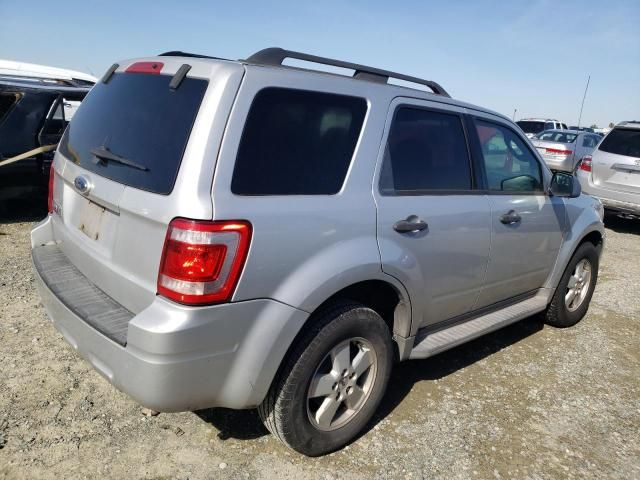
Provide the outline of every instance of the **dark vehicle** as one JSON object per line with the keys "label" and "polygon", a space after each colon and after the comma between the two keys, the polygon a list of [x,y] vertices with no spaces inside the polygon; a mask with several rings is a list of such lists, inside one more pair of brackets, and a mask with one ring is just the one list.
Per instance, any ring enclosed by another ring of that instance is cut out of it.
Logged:
{"label": "dark vehicle", "polygon": [[0,75],[0,201],[41,192],[46,193],[50,167],[56,145],[60,139],[69,121],[69,113],[72,113],[89,91],[93,84],[83,80],[56,80]]}

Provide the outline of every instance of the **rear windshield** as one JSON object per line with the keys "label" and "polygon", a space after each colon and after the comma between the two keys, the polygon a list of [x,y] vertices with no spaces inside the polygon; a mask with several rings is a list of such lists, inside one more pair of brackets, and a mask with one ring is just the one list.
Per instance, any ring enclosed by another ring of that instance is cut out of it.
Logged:
{"label": "rear windshield", "polygon": [[[176,90],[168,88],[172,76],[131,73],[114,74],[107,84],[99,82],[86,97],[75,114],[60,144],[60,150],[68,159],[97,174],[126,185],[159,194],[168,194],[172,190],[192,127],[207,86],[207,81],[186,77]],[[124,160],[127,164],[106,157],[114,155]],[[108,152],[99,158],[93,152]]]}
{"label": "rear windshield", "polygon": [[544,130],[545,124],[544,122],[536,121],[519,121],[515,123],[526,133],[536,134]]}
{"label": "rear windshield", "polygon": [[610,132],[601,143],[598,149],[609,153],[640,158],[640,130],[634,129],[616,128]]}
{"label": "rear windshield", "polygon": [[572,143],[576,140],[577,136],[576,134],[566,133],[559,131],[545,131],[545,132],[538,134],[536,138],[543,141],[550,141],[564,143]]}

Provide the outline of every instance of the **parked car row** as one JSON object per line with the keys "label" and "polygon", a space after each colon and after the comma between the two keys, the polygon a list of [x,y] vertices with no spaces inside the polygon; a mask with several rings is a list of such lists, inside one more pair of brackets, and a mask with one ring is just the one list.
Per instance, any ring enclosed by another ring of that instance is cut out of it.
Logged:
{"label": "parked car row", "polygon": [[640,121],[628,121],[619,123],[608,133],[591,154],[586,155],[580,160],[576,173],[584,192],[600,199],[606,209],[615,212],[627,215],[640,216]]}
{"label": "parked car row", "polygon": [[[628,121],[619,123],[605,136],[587,127],[572,127],[567,129],[565,125],[554,120],[529,119],[516,122],[525,132],[548,167],[553,171],[575,173],[581,184],[583,191],[600,199],[607,210],[626,215],[640,216],[640,121]],[[531,132],[540,128],[545,129],[531,136]]]}

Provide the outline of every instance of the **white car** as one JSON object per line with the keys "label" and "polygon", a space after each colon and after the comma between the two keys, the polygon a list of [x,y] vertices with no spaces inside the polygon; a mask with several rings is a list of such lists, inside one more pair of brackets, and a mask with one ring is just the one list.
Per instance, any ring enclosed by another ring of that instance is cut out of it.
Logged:
{"label": "white car", "polygon": [[620,123],[610,131],[594,151],[592,155],[588,155],[581,160],[577,170],[577,176],[584,192],[599,198],[607,210],[627,215],[640,216],[640,120]]}
{"label": "white car", "polygon": [[554,119],[532,118],[527,118],[517,121],[516,123],[522,130],[529,139],[546,130],[567,130],[568,128],[566,124]]}

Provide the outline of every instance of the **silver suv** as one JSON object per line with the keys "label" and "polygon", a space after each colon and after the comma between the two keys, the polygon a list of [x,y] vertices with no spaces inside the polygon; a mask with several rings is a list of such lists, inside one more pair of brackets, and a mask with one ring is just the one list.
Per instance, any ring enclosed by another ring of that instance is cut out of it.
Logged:
{"label": "silver suv", "polygon": [[597,197],[601,200],[606,209],[619,214],[640,217],[640,121],[619,122],[600,143],[591,155],[587,155],[582,158],[577,169],[577,176],[585,192]]}
{"label": "silver suv", "polygon": [[[279,49],[266,49],[242,61],[230,61],[176,52],[114,64],[85,99],[61,140],[52,168],[49,216],[32,231],[32,255],[41,296],[50,318],[69,343],[114,385],[150,409],[170,412],[218,406],[239,409],[257,407],[268,429],[290,447],[309,456],[328,453],[350,442],[367,424],[382,399],[394,362],[428,357],[539,312],[551,326],[572,326],[585,315],[595,286],[604,234],[601,203],[583,194],[571,175],[550,172],[519,128],[504,116],[450,98],[437,83],[373,68]],[[287,57],[354,70],[352,77],[281,65]],[[392,77],[432,91],[389,85]]]}

